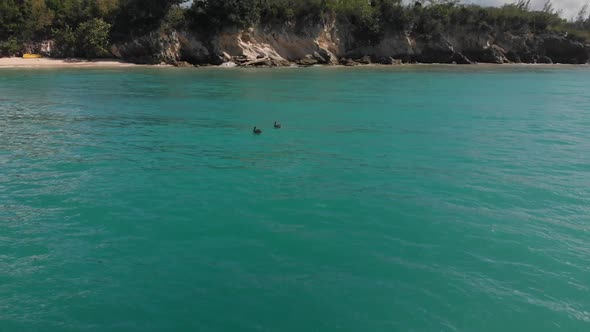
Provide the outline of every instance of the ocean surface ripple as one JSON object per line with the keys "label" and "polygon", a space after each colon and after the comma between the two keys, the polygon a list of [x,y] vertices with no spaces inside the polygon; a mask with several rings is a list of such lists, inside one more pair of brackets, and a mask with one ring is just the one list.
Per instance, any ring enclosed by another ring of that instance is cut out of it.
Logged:
{"label": "ocean surface ripple", "polygon": [[[159,69],[0,70],[0,331],[589,331],[590,325],[590,69],[586,67],[486,67],[410,66],[398,68],[322,68],[265,70]],[[257,137],[250,132],[255,124],[265,132]],[[284,124],[281,130],[271,129],[277,119]]]}

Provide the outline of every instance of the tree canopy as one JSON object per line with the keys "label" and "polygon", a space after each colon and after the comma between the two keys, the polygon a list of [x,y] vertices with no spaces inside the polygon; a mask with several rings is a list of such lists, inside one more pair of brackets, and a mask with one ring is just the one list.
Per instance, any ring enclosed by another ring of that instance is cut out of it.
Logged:
{"label": "tree canopy", "polygon": [[388,31],[408,31],[412,33],[431,34],[459,27],[478,30],[491,29],[537,33],[552,31],[567,32],[570,37],[590,41],[590,19],[587,6],[583,7],[574,22],[564,21],[549,0],[541,10],[531,10],[530,0],[518,0],[514,3],[499,7],[484,7],[473,5],[463,5],[454,0],[419,0],[407,5],[400,0],[195,0],[191,2],[184,0],[0,0],[0,56],[17,53],[23,43],[51,39],[55,41],[62,56],[97,56],[106,55],[107,46],[111,43],[132,38],[163,28],[197,30],[206,35],[227,27],[244,28],[257,25],[273,26],[287,23],[302,24],[335,18],[351,26],[357,40],[371,44]]}

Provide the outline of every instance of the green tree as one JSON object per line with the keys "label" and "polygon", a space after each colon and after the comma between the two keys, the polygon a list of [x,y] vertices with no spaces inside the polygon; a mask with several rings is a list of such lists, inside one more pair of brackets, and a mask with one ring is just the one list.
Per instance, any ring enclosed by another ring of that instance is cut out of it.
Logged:
{"label": "green tree", "polygon": [[56,49],[54,56],[61,57],[70,57],[77,56],[76,50],[77,44],[77,37],[75,32],[70,26],[66,26],[61,29],[55,29],[51,32],[54,38]]}
{"label": "green tree", "polygon": [[568,38],[584,41],[590,40],[590,20],[587,6],[583,7],[574,22],[567,22],[559,17],[560,11],[555,9],[551,2],[547,1],[542,10],[534,10],[530,5],[532,0],[517,0],[513,3],[499,7],[483,7],[475,5],[462,5],[453,0],[419,0],[406,4],[400,0],[193,0],[190,8],[180,5],[187,0],[0,0],[0,52],[14,54],[19,52],[23,44],[36,40],[55,39],[59,55],[65,56],[105,56],[110,43],[131,39],[155,31],[167,31],[190,28],[211,35],[226,27],[243,28],[259,25],[266,27],[275,26],[294,25],[295,31],[306,31],[306,27],[335,17],[344,26],[349,25],[357,44],[372,44],[380,41],[385,34],[399,32],[425,36],[451,32],[458,26],[465,30],[477,32],[508,31],[516,34],[529,33],[539,34],[554,31],[567,33]]}
{"label": "green tree", "polygon": [[113,30],[113,37],[118,40],[127,38],[131,35],[138,35],[147,33],[156,29],[161,25],[163,19],[174,5],[179,5],[187,0],[120,0],[119,5],[118,14],[114,21]]}
{"label": "green tree", "polygon": [[18,54],[21,50],[21,46],[15,37],[12,37],[8,39],[3,41],[0,41],[0,56],[14,56]]}
{"label": "green tree", "polygon": [[82,22],[89,19],[85,14],[84,6],[81,0],[45,0],[47,7],[53,11],[55,16],[54,21],[53,28],[61,29],[67,26],[72,26],[76,27]]}
{"label": "green tree", "polygon": [[76,36],[77,48],[79,55],[89,58],[95,58],[108,56],[109,37],[111,26],[110,24],[105,22],[101,19],[95,18],[80,24],[75,33]]}
{"label": "green tree", "polygon": [[94,16],[101,18],[105,20],[112,20],[120,7],[120,0],[88,0],[91,1],[91,7],[93,11]]}
{"label": "green tree", "polygon": [[24,26],[24,16],[22,11],[23,7],[18,5],[18,2],[15,0],[0,0],[0,40],[6,40],[10,38],[15,38],[18,33],[19,35]]}
{"label": "green tree", "polygon": [[26,0],[26,5],[28,13],[27,18],[28,27],[26,31],[28,32],[29,36],[33,36],[38,33],[42,34],[46,32],[46,28],[50,26],[53,22],[54,17],[54,13],[51,9],[46,6],[45,0]]}
{"label": "green tree", "polygon": [[198,25],[205,30],[209,28],[221,28],[227,26],[234,26],[242,28],[255,24],[259,22],[262,2],[259,0],[197,0],[193,2],[191,10],[192,17]]}

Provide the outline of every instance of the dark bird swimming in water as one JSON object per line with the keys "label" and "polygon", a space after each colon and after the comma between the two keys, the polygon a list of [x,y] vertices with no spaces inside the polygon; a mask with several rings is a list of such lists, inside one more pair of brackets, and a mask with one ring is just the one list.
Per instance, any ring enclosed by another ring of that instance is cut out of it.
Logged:
{"label": "dark bird swimming in water", "polygon": [[257,127],[254,127],[253,129],[253,133],[256,134],[261,134],[262,132],[262,130],[261,129],[257,129]]}
{"label": "dark bird swimming in water", "polygon": [[275,121],[274,123],[274,127],[275,129],[279,129],[282,128],[282,125],[278,122]]}

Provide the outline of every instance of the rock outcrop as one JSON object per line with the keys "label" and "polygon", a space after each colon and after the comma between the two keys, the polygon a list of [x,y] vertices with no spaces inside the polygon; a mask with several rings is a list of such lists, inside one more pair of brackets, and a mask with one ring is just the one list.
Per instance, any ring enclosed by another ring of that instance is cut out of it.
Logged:
{"label": "rock outcrop", "polygon": [[411,32],[387,32],[378,42],[371,45],[354,40],[350,27],[338,25],[337,20],[333,19],[320,23],[302,27],[289,23],[276,27],[257,27],[243,30],[237,29],[226,29],[207,38],[188,31],[154,32],[145,36],[114,45],[111,51],[115,56],[132,62],[151,64],[167,63],[175,65],[185,62],[192,65],[259,66],[269,67],[296,64],[303,66],[340,64],[350,66],[361,64],[441,63],[469,64],[474,63],[564,63],[581,64],[590,61],[590,45],[569,39],[565,36],[556,34],[537,35],[530,33],[515,34],[486,28],[481,31],[472,31],[460,28],[431,35],[422,35]]}
{"label": "rock outcrop", "polygon": [[55,42],[52,40],[45,40],[38,42],[34,42],[25,44],[23,49],[24,53],[28,53],[39,54],[46,57],[57,56],[56,51]]}
{"label": "rock outcrop", "polygon": [[[173,31],[168,33],[154,32],[145,36],[124,43],[113,45],[110,52],[115,56],[131,62],[142,64],[158,64],[163,63],[175,65],[179,61],[195,64],[213,63],[213,59],[208,47],[195,34]],[[219,61],[220,64],[225,61]]]}
{"label": "rock outcrop", "polygon": [[551,35],[546,35],[540,37],[539,43],[540,55],[548,57],[556,63],[562,63],[583,64],[588,62],[590,56],[587,50],[587,46],[579,42],[572,41],[564,37],[560,37]]}

